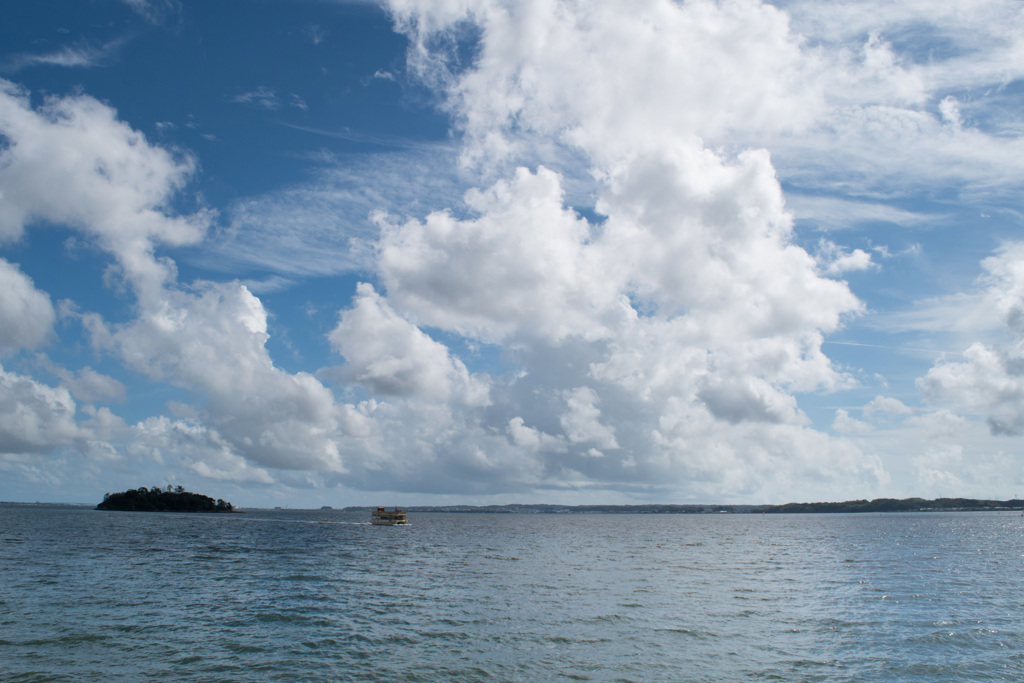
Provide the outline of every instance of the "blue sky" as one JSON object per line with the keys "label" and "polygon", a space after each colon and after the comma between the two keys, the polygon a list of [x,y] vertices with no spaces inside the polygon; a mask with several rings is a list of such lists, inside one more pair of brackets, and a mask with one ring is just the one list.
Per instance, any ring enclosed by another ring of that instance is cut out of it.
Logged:
{"label": "blue sky", "polygon": [[529,502],[773,502],[919,496],[1014,497],[1024,484],[1024,249],[1020,199],[1024,173],[1024,9],[1019,2],[940,3],[597,0],[587,3],[474,0],[309,1],[49,0],[10,7],[0,31],[0,492],[2,500],[90,502],[127,487],[179,484],[245,506]]}

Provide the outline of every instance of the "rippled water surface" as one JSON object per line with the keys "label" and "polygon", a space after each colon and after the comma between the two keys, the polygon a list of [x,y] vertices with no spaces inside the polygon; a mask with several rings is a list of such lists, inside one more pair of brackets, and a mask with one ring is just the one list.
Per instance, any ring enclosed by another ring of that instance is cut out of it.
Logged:
{"label": "rippled water surface", "polygon": [[410,527],[373,527],[365,515],[335,511],[249,511],[231,516],[101,512],[76,508],[0,505],[0,681],[172,680],[177,681],[553,681],[689,681],[720,680],[879,681],[1024,680],[1024,520],[1015,513],[944,513],[828,515],[535,515],[413,514]]}

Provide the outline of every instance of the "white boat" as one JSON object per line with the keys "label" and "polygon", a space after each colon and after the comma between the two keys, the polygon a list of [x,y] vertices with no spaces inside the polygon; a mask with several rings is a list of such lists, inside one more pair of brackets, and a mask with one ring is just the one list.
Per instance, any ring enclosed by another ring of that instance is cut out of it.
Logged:
{"label": "white boat", "polygon": [[392,510],[389,510],[384,507],[379,507],[371,513],[371,523],[374,525],[408,525],[407,512],[396,507]]}

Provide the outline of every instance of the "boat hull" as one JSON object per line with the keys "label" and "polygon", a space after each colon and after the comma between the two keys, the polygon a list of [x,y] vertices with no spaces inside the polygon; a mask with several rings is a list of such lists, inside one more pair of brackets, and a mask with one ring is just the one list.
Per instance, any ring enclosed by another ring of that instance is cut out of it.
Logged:
{"label": "boat hull", "polygon": [[392,510],[388,510],[384,508],[378,508],[371,513],[371,525],[378,525],[390,526],[401,525],[408,525],[407,513],[403,510],[396,508]]}

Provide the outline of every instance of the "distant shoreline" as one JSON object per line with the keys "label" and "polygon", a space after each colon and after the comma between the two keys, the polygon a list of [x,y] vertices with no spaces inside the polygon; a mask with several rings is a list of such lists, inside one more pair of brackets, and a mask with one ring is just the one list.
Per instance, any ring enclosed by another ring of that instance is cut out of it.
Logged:
{"label": "distant shoreline", "polygon": [[[1006,501],[959,498],[943,498],[928,500],[919,498],[897,499],[883,499],[831,502],[789,503],[778,505],[669,504],[569,505],[545,504],[513,504],[480,506],[468,505],[425,506],[419,505],[402,506],[407,512],[434,513],[505,514],[771,514],[841,514],[879,512],[1024,511],[1024,499],[1011,499]],[[96,508],[92,503],[0,501],[2,506]],[[346,512],[368,512],[376,506],[363,505],[331,509]],[[249,511],[264,510],[303,511],[307,508],[266,508],[250,507]],[[321,508],[308,508],[309,511],[325,511]],[[233,511],[238,512],[241,508],[233,507]]]}
{"label": "distant shoreline", "polygon": [[[943,498],[928,500],[919,498],[897,499],[882,498],[871,500],[855,500],[839,502],[790,503],[779,505],[660,504],[590,505],[518,504],[478,506],[466,505],[431,506],[403,506],[409,512],[432,512],[498,514],[752,514],[760,513],[773,514],[954,511],[1024,511],[1024,500],[1013,499],[1004,501],[958,498]],[[360,512],[370,510],[371,506],[350,506],[342,509],[349,512]]]}

